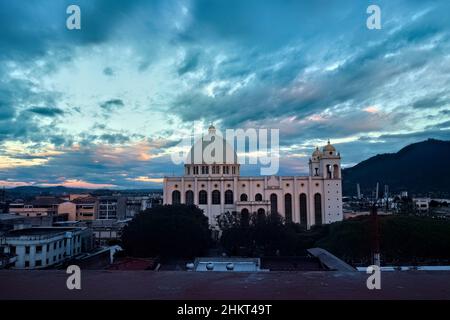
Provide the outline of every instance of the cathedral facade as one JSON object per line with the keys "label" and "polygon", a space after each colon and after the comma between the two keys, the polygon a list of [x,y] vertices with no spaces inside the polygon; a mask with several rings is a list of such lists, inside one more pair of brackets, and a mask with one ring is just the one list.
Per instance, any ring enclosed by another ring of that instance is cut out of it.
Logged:
{"label": "cathedral facade", "polygon": [[193,204],[202,209],[209,220],[211,226],[216,226],[216,216],[228,211],[248,215],[252,213],[265,214],[276,212],[283,216],[285,220],[301,224],[308,228],[317,224],[326,224],[343,220],[342,203],[341,159],[335,148],[329,143],[320,150],[316,147],[309,161],[309,174],[304,176],[241,176],[236,154],[231,146],[224,141],[223,153],[233,160],[219,163],[208,164],[200,158],[194,157],[194,152],[201,154],[211,141],[224,138],[216,134],[215,128],[211,126],[207,136],[202,138],[194,144],[188,156],[188,160],[184,166],[184,175],[177,177],[164,177],[163,200],[164,204]]}

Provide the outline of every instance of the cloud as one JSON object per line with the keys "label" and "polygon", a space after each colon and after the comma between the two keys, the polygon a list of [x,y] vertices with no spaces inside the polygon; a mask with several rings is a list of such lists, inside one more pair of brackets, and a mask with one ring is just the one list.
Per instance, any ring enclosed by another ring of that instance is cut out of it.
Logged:
{"label": "cloud", "polygon": [[103,74],[107,76],[114,76],[115,74],[114,70],[112,68],[108,67],[107,67],[103,69]]}
{"label": "cloud", "polygon": [[42,116],[51,117],[59,116],[64,114],[64,111],[58,108],[46,107],[33,107],[29,109],[28,110],[28,111]]}
{"label": "cloud", "polygon": [[100,103],[100,107],[106,111],[110,112],[116,109],[118,109],[124,107],[124,104],[122,100],[120,99],[112,99],[107,101],[106,101],[101,104]]}
{"label": "cloud", "polygon": [[[171,0],[157,1],[131,0],[126,2],[79,0],[82,13],[82,29],[72,32],[65,28],[65,10],[71,1],[31,0],[27,3],[0,1],[0,162],[1,180],[22,183],[62,183],[69,181],[130,187],[157,186],[162,176],[183,171],[169,161],[170,152],[181,136],[168,138],[177,128],[191,128],[194,121],[212,123],[221,128],[279,128],[283,150],[282,173],[291,174],[304,170],[311,148],[329,138],[336,142],[346,164],[355,163],[379,152],[395,151],[406,144],[431,137],[449,140],[450,66],[450,23],[447,16],[449,1],[381,1],[383,28],[372,32],[365,27],[367,2],[347,3],[340,1],[245,1]],[[253,168],[242,168],[245,173],[258,172]],[[23,146],[13,150],[11,144]]]}

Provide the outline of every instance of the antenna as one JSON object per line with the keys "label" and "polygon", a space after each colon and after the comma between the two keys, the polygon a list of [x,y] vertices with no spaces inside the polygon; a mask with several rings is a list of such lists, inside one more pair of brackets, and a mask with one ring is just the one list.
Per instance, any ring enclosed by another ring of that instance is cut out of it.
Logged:
{"label": "antenna", "polygon": [[375,201],[376,202],[378,201],[379,195],[378,197],[379,193],[379,183],[377,182],[376,186]]}
{"label": "antenna", "polygon": [[372,226],[372,248],[373,260],[373,264],[379,266],[381,265],[380,256],[380,245],[379,226],[377,210],[378,194],[379,184],[378,181],[376,185],[375,198],[373,202],[371,210]]}

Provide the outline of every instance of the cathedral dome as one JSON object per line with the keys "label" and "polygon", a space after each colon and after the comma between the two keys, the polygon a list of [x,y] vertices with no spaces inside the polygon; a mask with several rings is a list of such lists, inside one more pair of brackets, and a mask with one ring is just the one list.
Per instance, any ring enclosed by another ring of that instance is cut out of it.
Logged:
{"label": "cathedral dome", "polygon": [[318,160],[322,154],[318,147],[317,146],[312,155],[313,160]]}
{"label": "cathedral dome", "polygon": [[324,154],[326,152],[335,152],[336,150],[334,146],[330,144],[330,142],[328,139],[328,143],[323,149]]}
{"label": "cathedral dome", "polygon": [[237,155],[235,151],[231,145],[220,135],[216,134],[215,128],[211,125],[208,130],[208,134],[197,140],[191,148],[187,156],[186,163],[193,164],[238,164]]}

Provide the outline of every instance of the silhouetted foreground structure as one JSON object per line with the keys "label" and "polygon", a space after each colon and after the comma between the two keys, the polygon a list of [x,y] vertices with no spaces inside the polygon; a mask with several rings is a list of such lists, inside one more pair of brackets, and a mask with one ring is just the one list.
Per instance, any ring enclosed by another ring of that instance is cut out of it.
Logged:
{"label": "silhouetted foreground structure", "polygon": [[82,271],[82,290],[68,290],[66,286],[67,275],[63,269],[48,271],[0,271],[0,282],[2,286],[0,293],[0,299],[236,299],[361,299],[450,299],[450,272],[433,271],[407,272],[383,272],[381,278],[381,290],[368,290],[366,286],[367,274],[363,272],[346,272],[328,271],[306,272],[260,272],[256,273],[190,272],[167,271],[163,272],[143,271]]}

